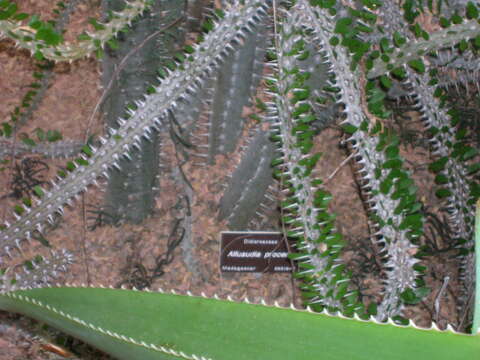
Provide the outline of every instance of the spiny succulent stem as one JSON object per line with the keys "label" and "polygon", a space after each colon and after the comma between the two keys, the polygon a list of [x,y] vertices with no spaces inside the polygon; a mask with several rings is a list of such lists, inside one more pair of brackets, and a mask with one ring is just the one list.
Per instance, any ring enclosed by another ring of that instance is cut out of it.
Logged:
{"label": "spiny succulent stem", "polygon": [[16,248],[19,242],[28,237],[33,228],[40,225],[51,215],[78,193],[83,191],[101,175],[107,176],[112,166],[119,167],[116,159],[125,152],[124,146],[139,146],[140,138],[149,136],[146,130],[152,127],[164,127],[164,120],[170,110],[177,108],[185,93],[195,93],[208,75],[205,69],[218,66],[223,58],[223,51],[226,45],[238,42],[253,24],[262,20],[270,4],[268,1],[260,4],[253,0],[244,2],[235,1],[228,7],[228,11],[215,29],[206,35],[204,42],[196,47],[197,51],[178,68],[170,73],[168,77],[163,80],[161,86],[156,88],[156,92],[145,96],[145,100],[137,102],[138,108],[125,124],[115,131],[114,135],[108,138],[100,138],[103,145],[96,151],[89,150],[90,154],[87,167],[71,162],[71,172],[58,184],[59,189],[51,191],[46,191],[39,205],[34,208],[14,224],[0,233],[0,245],[5,249],[11,249]]}
{"label": "spiny succulent stem", "polygon": [[452,47],[462,40],[468,40],[476,37],[480,35],[480,25],[477,20],[473,20],[460,24],[451,26],[445,29],[440,30],[431,34],[428,40],[416,40],[408,42],[400,48],[396,48],[391,56],[391,60],[387,63],[381,60],[380,58],[376,59],[372,68],[367,75],[368,79],[372,79],[387,73],[389,71],[386,66],[393,66],[393,68],[407,64],[410,60],[417,59],[433,51],[437,51],[441,49]]}
{"label": "spiny succulent stem", "polygon": [[26,36],[35,36],[36,30],[24,25],[20,22],[15,22],[8,20],[0,20],[0,38],[5,37],[11,37],[21,47],[30,50],[32,54],[39,52],[47,59],[57,61],[71,61],[88,56],[93,52],[104,47],[105,43],[109,40],[121,30],[131,23],[134,19],[143,13],[150,5],[150,0],[134,0],[126,3],[125,9],[121,12],[117,12],[110,22],[102,25],[103,29],[98,30],[94,33],[88,35],[89,39],[83,40],[79,40],[77,44],[72,44],[68,43],[55,46],[48,46],[41,40],[25,40]]}

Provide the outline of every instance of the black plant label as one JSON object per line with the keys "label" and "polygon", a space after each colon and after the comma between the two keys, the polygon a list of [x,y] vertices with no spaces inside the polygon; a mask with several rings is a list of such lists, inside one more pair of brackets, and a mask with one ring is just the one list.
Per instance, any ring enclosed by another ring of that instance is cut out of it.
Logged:
{"label": "black plant label", "polygon": [[281,232],[246,232],[222,232],[220,246],[220,268],[221,272],[258,272],[263,273],[290,272],[294,271],[293,261],[289,259],[289,254],[293,249],[294,241],[287,239]]}

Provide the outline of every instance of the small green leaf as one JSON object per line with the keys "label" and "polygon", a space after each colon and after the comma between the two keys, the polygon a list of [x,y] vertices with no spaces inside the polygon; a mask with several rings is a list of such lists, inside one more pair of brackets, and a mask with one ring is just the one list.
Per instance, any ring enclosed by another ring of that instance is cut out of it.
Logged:
{"label": "small green leaf", "polygon": [[342,124],[342,129],[348,134],[354,134],[358,129],[354,125],[348,124],[344,124],[343,126]]}
{"label": "small green leaf", "polygon": [[72,171],[74,171],[76,169],[76,165],[71,161],[70,161],[68,162],[67,162],[66,166],[67,170]]}
{"label": "small green leaf", "polygon": [[392,85],[392,81],[391,80],[388,76],[384,75],[383,74],[380,78],[380,81],[383,86],[387,89],[390,89]]}
{"label": "small green leaf", "polygon": [[367,309],[368,314],[373,316],[376,315],[377,315],[377,305],[376,303],[372,301],[369,305]]}
{"label": "small green leaf", "polygon": [[91,149],[88,145],[84,145],[81,150],[82,150],[83,153],[89,157],[93,156],[93,153]]}
{"label": "small green leaf", "polygon": [[37,50],[36,52],[35,50],[34,57],[35,59],[39,61],[41,61],[45,59],[42,53],[40,52],[42,51]]}
{"label": "small green leaf", "polygon": [[477,7],[473,2],[469,1],[467,4],[466,10],[467,18],[470,19],[474,19],[478,18],[479,14],[478,8]]}
{"label": "small green leaf", "polygon": [[184,49],[185,52],[189,54],[193,54],[195,51],[193,47],[189,45],[186,45]]}
{"label": "small green leaf", "polygon": [[77,40],[82,41],[86,41],[91,40],[91,36],[87,35],[89,34],[83,33],[77,36]]}
{"label": "small green leaf", "polygon": [[29,146],[33,146],[32,147],[36,145],[35,141],[33,139],[26,137],[21,139],[23,143],[24,143]]}
{"label": "small green leaf", "polygon": [[381,39],[380,40],[380,47],[382,51],[382,52],[386,53],[391,52],[390,45],[390,43],[388,39],[387,38],[383,38]]}
{"label": "small green leaf", "polygon": [[385,169],[389,169],[400,168],[402,164],[402,161],[399,159],[390,159],[385,162],[382,167]]}
{"label": "small green leaf", "polygon": [[88,166],[89,162],[86,160],[82,158],[76,158],[75,161],[78,165],[87,166]]}
{"label": "small green leaf", "polygon": [[393,38],[395,46],[398,47],[400,47],[406,43],[406,39],[400,33],[396,31],[394,34]]}
{"label": "small green leaf", "polygon": [[99,48],[98,47],[95,51],[95,55],[97,58],[98,59],[102,59],[104,55],[104,53],[103,49]]}
{"label": "small green leaf", "polygon": [[45,141],[46,137],[46,135],[43,129],[39,128],[36,128],[34,131],[39,141],[41,142]]}
{"label": "small green leaf", "polygon": [[37,30],[37,31],[35,35],[35,39],[38,40],[43,40],[47,45],[51,45],[55,46],[59,44],[63,41],[63,37],[54,30],[53,27],[49,26],[44,26]]}
{"label": "small green leaf", "polygon": [[399,149],[398,147],[394,145],[389,145],[385,150],[386,157],[389,159],[393,159],[398,157],[399,155]]}
{"label": "small green leaf", "polygon": [[480,163],[476,163],[471,165],[468,167],[468,173],[469,175],[472,174],[476,173],[479,169],[480,171]]}
{"label": "small green leaf", "polygon": [[32,262],[33,261],[28,260],[26,261],[25,261],[23,265],[24,265],[27,270],[30,271],[34,270],[34,266]]}
{"label": "small green leaf", "polygon": [[480,48],[480,35],[478,36],[476,36],[474,40],[474,45],[477,49]]}
{"label": "small green leaf", "polygon": [[462,39],[458,45],[460,52],[464,52],[468,47],[468,42],[464,39]]}
{"label": "small green leaf", "polygon": [[43,191],[39,185],[35,185],[37,186],[34,186],[33,190],[36,195],[41,198],[42,196],[43,198],[44,193]]}
{"label": "small green leaf", "polygon": [[300,90],[294,91],[294,97],[296,101],[301,101],[307,99],[310,95],[310,91],[307,89],[302,89]]}
{"label": "small green leaf", "polygon": [[14,212],[19,215],[22,215],[24,211],[23,207],[19,205],[14,205]]}
{"label": "small green leaf", "polygon": [[435,178],[435,182],[440,185],[442,185],[448,183],[448,177],[443,174],[437,174]]}
{"label": "small green leaf", "polygon": [[450,22],[447,18],[443,17],[441,17],[440,20],[440,25],[444,28],[448,28],[450,26]]}
{"label": "small green leaf", "polygon": [[462,17],[460,15],[456,14],[454,14],[453,16],[452,14],[451,21],[455,24],[461,24],[463,21]]}
{"label": "small green leaf", "polygon": [[393,75],[399,79],[404,79],[406,76],[406,70],[404,68],[400,67],[396,68],[391,70],[392,75]]}
{"label": "small green leaf", "polygon": [[40,20],[38,15],[33,15],[30,20],[28,24],[28,26],[36,30],[40,28],[42,26],[43,22]]}
{"label": "small green leaf", "polygon": [[29,14],[25,13],[17,13],[19,14],[15,14],[14,19],[17,21],[21,21],[29,17]]}
{"label": "small green leaf", "polygon": [[386,194],[388,194],[393,185],[393,181],[394,180],[386,178],[388,179],[383,180],[380,184],[379,188],[381,193]]}
{"label": "small green leaf", "polygon": [[399,227],[400,230],[404,230],[408,228],[418,228],[422,226],[422,218],[423,218],[421,214],[412,214],[407,216],[406,216],[404,220],[401,223]]}
{"label": "small green leaf", "polygon": [[400,294],[400,296],[404,303],[409,304],[415,304],[419,303],[422,299],[416,295],[414,291],[410,288],[408,288]]}
{"label": "small green leaf", "polygon": [[110,48],[114,50],[118,49],[119,48],[119,44],[117,40],[113,38],[109,40],[108,39],[107,43]]}
{"label": "small green leaf", "polygon": [[27,198],[26,197],[22,198],[22,200],[23,204],[27,206],[28,207],[32,207],[32,202],[30,198]]}
{"label": "small green leaf", "polygon": [[5,20],[10,18],[11,17],[16,13],[18,9],[17,4],[13,3],[9,3],[5,11],[0,11],[0,20]]}
{"label": "small green leaf", "polygon": [[335,46],[339,44],[340,43],[340,39],[336,36],[333,36],[329,39],[331,40],[329,41],[332,46]]}
{"label": "small green leaf", "polygon": [[60,132],[56,130],[48,130],[46,136],[48,141],[50,142],[54,142],[62,139],[62,136]]}
{"label": "small green leaf", "polygon": [[342,18],[337,21],[334,32],[337,33],[342,34],[346,34],[350,31],[349,27],[352,23],[352,19],[347,17],[346,18]]}
{"label": "small green leaf", "polygon": [[447,189],[443,188],[444,189],[438,189],[435,194],[436,194],[436,196],[440,198],[444,198],[449,196],[451,195],[451,191]]}
{"label": "small green leaf", "polygon": [[409,61],[408,64],[410,67],[420,73],[424,73],[426,68],[425,69],[425,65],[421,59],[416,59]]}
{"label": "small green leaf", "polygon": [[470,159],[478,154],[478,150],[474,148],[470,148],[466,150],[466,151],[462,156],[462,160],[465,161]]}
{"label": "small green leaf", "polygon": [[434,172],[438,172],[444,169],[447,162],[448,162],[448,158],[446,157],[442,157],[429,165],[429,170]]}
{"label": "small green leaf", "polygon": [[9,123],[5,122],[3,124],[2,122],[3,132],[5,137],[10,137],[12,135],[12,131],[13,131],[12,127]]}
{"label": "small green leaf", "polygon": [[98,21],[94,18],[90,18],[88,22],[90,24],[98,31],[103,30],[105,29],[105,25],[98,23]]}

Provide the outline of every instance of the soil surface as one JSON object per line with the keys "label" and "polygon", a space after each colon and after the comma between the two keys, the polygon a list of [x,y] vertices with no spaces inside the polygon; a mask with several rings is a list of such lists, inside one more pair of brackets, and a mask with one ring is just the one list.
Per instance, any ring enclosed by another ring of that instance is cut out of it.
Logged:
{"label": "soil surface", "polygon": [[[54,248],[67,249],[74,254],[76,261],[56,280],[60,283],[119,286],[170,290],[243,299],[258,302],[303,305],[296,282],[291,274],[262,274],[220,273],[218,264],[220,232],[228,229],[227,223],[218,220],[218,204],[229,175],[241,158],[241,146],[245,143],[252,121],[247,126],[236,151],[226,156],[218,155],[214,165],[203,165],[194,161],[180,162],[175,145],[168,135],[162,134],[161,174],[155,210],[141,225],[127,224],[108,225],[108,209],[102,208],[105,185],[101,180],[98,187],[92,187],[65,210],[65,215],[46,230],[45,237]],[[419,304],[407,307],[403,313],[419,325],[428,327],[433,319],[441,329],[450,324],[461,329],[467,315],[457,302],[460,292],[458,251],[451,246],[444,204],[436,197],[432,174],[427,169],[431,160],[428,141],[422,137],[424,131],[416,114],[406,102],[395,106],[397,115],[384,124],[397,129],[405,141],[402,153],[419,189],[419,195],[428,213],[425,236],[420,243],[435,245],[436,252],[422,260],[427,268],[425,281],[432,290],[429,296]],[[365,304],[381,301],[383,270],[377,244],[373,242],[360,189],[362,183],[338,124],[333,123],[315,138],[315,150],[324,153],[315,170],[326,180],[326,187],[332,194],[331,210],[337,214],[337,227],[347,242],[343,257],[352,273],[352,286],[359,290]],[[32,118],[18,130],[15,142],[4,140],[10,147],[21,146],[22,132],[35,139],[35,129],[59,130],[64,138],[81,143],[91,135],[102,135],[103,127],[98,114],[92,115],[101,96],[99,62],[91,58],[54,66],[50,84]],[[110,358],[80,342],[18,315],[0,313],[0,359],[10,360],[31,359],[106,359]],[[12,40],[0,40],[0,122],[6,121],[28,90],[36,67],[35,62],[26,51],[16,49]],[[37,170],[36,179],[46,182],[53,177],[58,169],[64,167],[67,159],[50,159],[34,154],[23,153],[8,158],[0,177],[0,217],[2,221],[11,219],[13,206],[18,203],[12,184],[27,165]],[[99,1],[80,1],[71,17],[65,37],[71,39],[85,29],[89,29],[88,18],[99,17]],[[56,1],[44,0],[23,0],[18,2],[21,9],[29,13],[36,13],[47,19],[52,16],[52,8]],[[48,255],[48,250],[37,241],[32,241],[20,254],[16,253],[6,265],[16,266],[38,254]],[[184,202],[185,187],[179,180],[180,169],[193,187],[192,203]],[[178,224],[184,224],[189,209],[189,230],[182,236],[178,230]],[[280,229],[278,209],[271,209],[272,224]],[[246,113],[254,113],[257,109],[245,109]]]}

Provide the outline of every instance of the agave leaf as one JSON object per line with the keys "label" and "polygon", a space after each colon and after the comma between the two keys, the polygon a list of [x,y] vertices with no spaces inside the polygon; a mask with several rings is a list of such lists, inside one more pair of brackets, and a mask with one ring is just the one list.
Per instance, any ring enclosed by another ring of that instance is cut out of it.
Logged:
{"label": "agave leaf", "polygon": [[22,313],[45,322],[77,337],[121,359],[136,360],[162,359],[263,360],[269,359],[284,360],[302,360],[323,359],[338,360],[351,359],[355,360],[454,359],[476,359],[480,354],[480,335],[457,334],[449,331],[423,330],[411,326],[403,328],[387,324],[383,325],[311,312],[190,296],[126,290],[97,288],[40,288],[31,290],[20,290],[0,295],[0,309]]}

